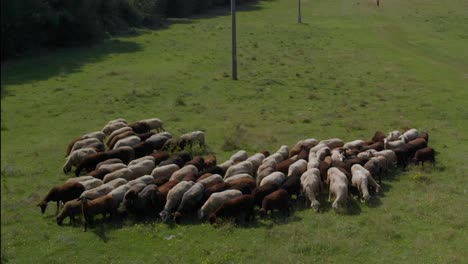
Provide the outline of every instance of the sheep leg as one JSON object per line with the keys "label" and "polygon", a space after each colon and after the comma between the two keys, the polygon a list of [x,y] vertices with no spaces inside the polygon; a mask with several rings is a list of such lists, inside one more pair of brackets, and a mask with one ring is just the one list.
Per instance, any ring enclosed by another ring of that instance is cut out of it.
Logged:
{"label": "sheep leg", "polygon": [[331,192],[329,189],[329,193],[328,202],[331,202]]}
{"label": "sheep leg", "polygon": [[57,216],[59,212],[59,205],[60,201],[57,201],[56,205],[57,203],[57,206],[55,216]]}

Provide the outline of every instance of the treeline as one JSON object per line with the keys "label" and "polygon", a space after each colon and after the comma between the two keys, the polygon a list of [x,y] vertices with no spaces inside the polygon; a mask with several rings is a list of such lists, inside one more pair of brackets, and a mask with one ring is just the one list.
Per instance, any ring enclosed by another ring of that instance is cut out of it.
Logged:
{"label": "treeline", "polygon": [[[216,6],[229,5],[231,0],[1,0],[1,56],[2,60],[22,52],[33,47],[57,47],[87,43],[128,31],[129,29],[142,27],[159,28],[167,17],[186,17],[193,14],[202,13]],[[249,0],[236,0],[238,4]]]}

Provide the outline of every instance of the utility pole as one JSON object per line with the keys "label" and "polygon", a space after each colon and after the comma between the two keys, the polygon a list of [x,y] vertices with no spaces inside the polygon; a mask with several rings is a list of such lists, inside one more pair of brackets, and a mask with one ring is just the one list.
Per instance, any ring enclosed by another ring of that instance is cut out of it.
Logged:
{"label": "utility pole", "polygon": [[237,80],[237,59],[236,32],[236,9],[235,0],[231,0],[231,7],[232,27],[232,78],[233,80]]}
{"label": "utility pole", "polygon": [[302,23],[301,10],[301,0],[298,0],[298,23]]}

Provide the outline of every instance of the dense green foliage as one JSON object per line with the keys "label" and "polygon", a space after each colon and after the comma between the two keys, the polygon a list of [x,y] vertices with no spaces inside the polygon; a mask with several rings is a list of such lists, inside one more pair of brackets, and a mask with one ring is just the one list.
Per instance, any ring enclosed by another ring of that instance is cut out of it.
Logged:
{"label": "dense green foliage", "polygon": [[[230,19],[228,7],[211,10],[206,15],[182,19],[170,19],[171,24],[164,30],[139,30],[139,35],[111,38],[90,46],[66,48],[9,61],[1,66],[1,263],[327,263],[468,263],[468,225],[467,191],[468,151],[468,49],[468,2],[464,0],[381,0],[378,9],[372,0],[302,0],[303,24],[296,24],[296,1],[276,0],[241,6],[238,15],[238,47],[239,81],[230,79]],[[119,117],[132,121],[153,117],[160,117],[168,131],[176,135],[199,129],[205,131],[207,144],[221,163],[238,149],[245,149],[250,155],[261,149],[274,151],[284,144],[291,146],[301,139],[311,137],[322,139],[337,137],[347,141],[370,138],[376,130],[388,131],[413,127],[430,132],[430,145],[438,151],[436,168],[411,166],[407,172],[396,171],[383,180],[383,193],[368,204],[352,203],[349,215],[337,215],[331,210],[325,194],[320,198],[325,210],[317,215],[312,209],[298,207],[289,219],[259,219],[246,226],[235,226],[229,223],[213,226],[195,221],[169,225],[154,221],[144,222],[128,218],[123,221],[106,222],[97,216],[95,226],[84,233],[81,226],[56,225],[52,203],[43,216],[36,205],[52,186],[62,184],[70,177],[61,171],[68,142],[81,134],[101,129],[106,122]]]}

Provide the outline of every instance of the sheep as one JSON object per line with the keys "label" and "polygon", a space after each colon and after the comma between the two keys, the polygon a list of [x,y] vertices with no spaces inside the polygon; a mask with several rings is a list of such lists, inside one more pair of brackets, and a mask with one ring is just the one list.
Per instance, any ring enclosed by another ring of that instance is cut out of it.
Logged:
{"label": "sheep", "polygon": [[127,184],[127,180],[120,178],[116,178],[118,179],[113,180],[102,185],[96,188],[84,191],[80,196],[85,196],[92,200],[102,196],[106,195],[118,187]]}
{"label": "sheep", "polygon": [[301,186],[302,193],[305,197],[310,203],[311,208],[318,212],[320,204],[317,199],[319,196],[323,187],[320,175],[320,171],[316,168],[312,168],[303,173],[300,178]]}
{"label": "sheep", "polygon": [[[131,166],[139,163],[146,160],[150,160],[154,163],[155,163],[155,158],[152,156],[147,155],[149,156],[144,156],[140,158],[133,160],[128,163],[128,166]],[[157,166],[156,165],[156,164],[153,165]]]}
{"label": "sheep", "polygon": [[139,183],[143,183],[147,185],[154,183],[154,180],[153,176],[149,175],[145,175],[143,176],[142,176],[130,181],[128,181],[127,185],[132,186]]}
{"label": "sheep", "polygon": [[261,186],[259,186],[252,191],[252,195],[254,195],[255,201],[260,208],[264,197],[269,194],[277,190],[277,188],[278,190],[280,185],[275,182],[269,182]]}
{"label": "sheep", "polygon": [[399,138],[401,140],[406,143],[407,143],[415,139],[419,136],[419,132],[418,130],[413,128],[414,129],[410,129],[402,134]]}
{"label": "sheep", "polygon": [[358,157],[354,158],[353,158],[345,160],[345,169],[349,171],[350,171],[352,166],[356,164],[361,164],[359,165],[364,166],[369,159],[365,158],[361,158]]}
{"label": "sheep", "polygon": [[169,191],[175,186],[179,183],[181,182],[177,180],[173,180],[175,181],[169,181],[159,186],[159,187],[160,192],[165,196],[163,197],[167,197]]}
{"label": "sheep", "polygon": [[[108,146],[109,149],[114,149],[115,146],[118,141],[122,140],[131,136],[137,136],[137,135],[130,127],[130,129],[129,131],[125,131],[116,135],[109,141]],[[125,128],[127,128],[126,126]]]}
{"label": "sheep", "polygon": [[318,141],[316,139],[310,138],[311,139],[302,140],[298,141],[294,147],[290,150],[288,158],[290,158],[296,155],[303,149],[307,150],[308,151],[313,147],[318,144]]}
{"label": "sheep", "polygon": [[395,149],[404,146],[406,143],[402,140],[389,141],[388,139],[384,139],[384,149]]}
{"label": "sheep", "polygon": [[429,136],[428,132],[419,132],[418,138],[423,138],[425,139],[428,144],[429,142]]}
{"label": "sheep", "polygon": [[206,148],[205,139],[205,133],[201,131],[195,131],[188,133],[180,136],[179,147],[182,149],[184,149],[186,145],[190,145],[189,146],[191,150],[193,144],[196,143],[198,143],[200,147],[201,148],[205,149]]}
{"label": "sheep", "polygon": [[415,139],[410,141],[405,145],[408,147],[409,151],[409,157],[412,158],[417,150],[427,147],[427,141],[423,138],[417,138]]}
{"label": "sheep", "polygon": [[89,202],[87,197],[80,197],[81,202],[82,210],[84,217],[84,231],[86,231],[88,224],[92,224],[95,215],[102,214],[104,219],[108,213],[110,217],[116,212],[117,206],[113,198],[109,195],[104,196],[100,197],[90,201]]}
{"label": "sheep", "polygon": [[157,165],[160,165],[160,163],[168,159],[170,156],[169,152],[165,151],[157,151],[149,155],[153,157],[154,157],[156,166]]}
{"label": "sheep", "polygon": [[288,172],[289,167],[295,162],[295,157],[291,157],[293,158],[289,158],[282,161],[276,165],[276,170],[285,174],[289,173]]}
{"label": "sheep", "polygon": [[277,209],[281,212],[286,216],[289,216],[290,212],[290,199],[289,195],[287,191],[283,189],[279,189],[264,197],[262,202],[262,206],[259,212],[261,217],[265,217],[269,211],[273,212],[273,210]]}
{"label": "sheep", "polygon": [[71,170],[73,166],[78,166],[85,158],[87,156],[91,154],[95,154],[98,152],[93,148],[82,148],[71,153],[67,158],[65,163],[63,167],[63,173],[68,174]]}
{"label": "sheep", "polygon": [[206,178],[205,174],[218,174],[222,176],[223,176],[225,171],[220,167],[218,166],[212,166],[212,167],[204,169],[203,171],[199,172],[200,177],[205,176]]}
{"label": "sheep", "polygon": [[308,162],[302,159],[298,160],[289,166],[289,168],[287,174],[288,177],[295,175],[301,175],[307,170],[307,166]]}
{"label": "sheep", "polygon": [[170,180],[181,180],[185,177],[189,175],[195,175],[198,173],[198,169],[193,165],[187,165],[174,172],[169,179]]}
{"label": "sheep", "polygon": [[197,182],[201,183],[206,187],[208,187],[214,184],[221,182],[223,182],[223,178],[221,175],[217,174],[213,174],[205,178],[200,177],[197,181]]}
{"label": "sheep", "polygon": [[166,160],[160,163],[159,165],[162,166],[170,164],[176,164],[181,168],[183,167],[185,163],[186,163],[192,159],[192,155],[186,152],[181,152],[179,153],[174,155],[170,157]]}
{"label": "sheep", "polygon": [[160,142],[148,141],[144,141],[133,146],[131,147],[133,148],[135,152],[135,156],[138,158],[143,157],[148,155],[152,155],[155,150],[157,151],[161,149],[160,145],[167,141],[167,139],[162,137]]}
{"label": "sheep", "polygon": [[320,163],[320,162],[317,156],[316,152],[310,151],[309,154],[308,158],[307,169],[318,168]]}
{"label": "sheep", "polygon": [[375,189],[377,193],[380,192],[380,185],[376,183],[369,171],[360,165],[356,164],[351,167],[352,179],[352,185],[358,189],[361,196],[361,201],[364,202],[368,202],[370,198],[369,192],[368,189],[368,184],[371,184]]}
{"label": "sheep", "polygon": [[269,166],[271,167],[267,167],[260,172],[261,173],[257,173],[256,179],[257,183],[257,185],[260,185],[261,182],[264,178],[273,173],[277,170],[275,169],[277,168]]}
{"label": "sheep", "polygon": [[237,181],[237,180],[246,178],[254,180],[254,179],[250,174],[244,173],[240,173],[242,174],[237,174],[226,179],[223,180],[228,183],[230,182]]}
{"label": "sheep", "polygon": [[195,157],[191,160],[187,162],[187,163],[183,166],[192,165],[196,167],[198,172],[202,172],[205,167],[205,165],[204,158],[200,156],[196,156],[198,157]]}
{"label": "sheep", "polygon": [[309,150],[309,153],[313,152],[315,153],[320,149],[325,147],[329,147],[324,143],[320,142],[318,144],[313,147]]}
{"label": "sheep", "polygon": [[104,165],[117,164],[123,164],[123,161],[121,159],[115,158],[110,158],[112,159],[108,159],[98,163],[95,168],[96,169],[102,168],[100,167]]}
{"label": "sheep", "polygon": [[291,197],[293,194],[296,195],[296,199],[298,199],[300,192],[300,182],[301,174],[293,174],[292,176],[288,176],[285,181],[281,184],[280,189],[282,189],[286,190],[289,194]]}
{"label": "sheep", "polygon": [[390,168],[394,166],[394,165],[397,161],[397,157],[394,151],[392,150],[381,150],[383,151],[378,151],[373,153],[373,156],[376,157],[380,156],[384,157],[387,161],[387,166],[385,167]]}
{"label": "sheep", "polygon": [[274,172],[262,179],[259,186],[261,186],[269,182],[274,182],[280,185],[286,180],[286,177],[284,173],[280,172],[276,171],[278,172]]}
{"label": "sheep", "polygon": [[183,197],[184,193],[188,191],[195,183],[190,181],[181,181],[170,190],[167,195],[167,200],[163,210],[159,213],[160,216],[163,221],[166,222],[168,221],[170,216],[171,216],[172,211],[178,207]]}
{"label": "sheep", "polygon": [[245,195],[238,196],[230,199],[226,201],[212,213],[209,216],[209,221],[211,224],[215,223],[217,218],[235,218],[240,223],[244,223],[247,219],[247,221],[255,219],[254,209],[254,205],[255,205],[253,196],[248,194],[243,194]]}
{"label": "sheep", "polygon": [[212,154],[210,154],[205,157],[204,156],[205,168],[209,168],[213,167],[217,165],[217,160],[216,155]]}
{"label": "sheep", "polygon": [[222,170],[223,168],[223,174],[225,174],[225,173],[229,167],[235,164],[235,162],[233,160],[229,159],[224,162],[218,165],[218,168],[219,166]]}
{"label": "sheep", "polygon": [[318,168],[321,174],[322,180],[325,182],[328,169],[332,166],[333,161],[330,156],[327,156],[323,161],[319,161],[319,166]]}
{"label": "sheep", "polygon": [[324,157],[330,156],[331,154],[331,147],[330,149],[327,145],[327,147],[322,148],[318,150],[317,150],[316,154],[318,159],[322,161],[326,158]]}
{"label": "sheep", "polygon": [[347,209],[348,191],[348,180],[344,173],[338,169],[333,167],[328,170],[326,183],[328,184],[329,188],[329,197],[328,201],[331,202],[331,195],[334,195],[336,197],[334,203],[333,201],[332,207],[337,213]]}
{"label": "sheep", "polygon": [[344,143],[341,139],[337,138],[330,138],[332,139],[328,139],[320,141],[319,144],[322,143],[326,145],[331,149],[337,148],[339,147],[343,147]]}
{"label": "sheep", "polygon": [[65,181],[65,184],[69,183],[73,183],[85,181],[92,179],[94,179],[94,177],[92,176],[79,176],[81,177],[77,177],[71,178]]}
{"label": "sheep", "polygon": [[126,180],[130,180],[134,178],[134,173],[131,169],[127,168],[123,168],[107,174],[103,177],[103,182],[106,183],[118,178],[122,178]]}
{"label": "sheep", "polygon": [[204,197],[205,186],[201,183],[196,183],[191,186],[189,190],[184,193],[181,201],[179,206],[174,215],[174,221],[179,222],[181,217],[192,213],[196,213],[196,212],[201,205],[201,203]]}
{"label": "sheep", "polygon": [[290,150],[289,152],[289,147],[287,145],[283,145],[275,152],[278,153],[282,156],[282,160],[284,160],[288,158],[289,154]]}
{"label": "sheep", "polygon": [[140,207],[136,207],[142,211],[142,213],[153,215],[162,210],[163,209],[166,202],[166,198],[163,193],[159,190],[158,186],[154,185],[155,184],[150,184],[145,187],[138,195],[138,200],[140,204]]}
{"label": "sheep", "polygon": [[88,175],[98,179],[103,180],[103,179],[105,175],[115,171],[123,168],[127,168],[127,166],[125,164],[121,163],[116,163],[114,164],[106,164],[101,166],[101,168],[95,170],[88,173]]}
{"label": "sheep", "polygon": [[109,196],[113,199],[116,206],[118,208],[120,204],[123,200],[125,193],[132,187],[127,184],[124,184],[112,190],[107,196]]}
{"label": "sheep", "polygon": [[134,146],[139,143],[141,143],[141,139],[137,136],[130,136],[125,138],[124,138],[116,142],[116,143],[112,149],[116,149],[120,148],[124,146],[128,146],[130,147]]}
{"label": "sheep", "polygon": [[72,149],[74,144],[79,141],[84,139],[95,138],[99,140],[102,143],[105,137],[105,134],[100,131],[96,131],[98,132],[93,132],[86,134],[83,135],[73,140],[68,144],[66,153],[65,157],[66,157],[72,152],[71,149]]}
{"label": "sheep", "polygon": [[99,163],[108,159],[117,158],[121,160],[124,164],[128,164],[132,160],[133,160],[135,155],[134,150],[130,147],[126,146],[118,149],[106,151],[105,152],[93,153],[93,155],[88,155],[83,158],[80,162],[75,172],[76,176],[80,175],[81,171],[85,170],[89,172],[94,170]]}
{"label": "sheep", "polygon": [[245,174],[253,175],[254,171],[252,162],[248,161],[249,160],[245,160],[229,167],[226,172],[224,176],[224,180],[235,175],[240,174],[247,173]]}
{"label": "sheep", "polygon": [[165,131],[165,129],[163,127],[163,122],[158,118],[152,118],[148,119],[140,120],[140,122],[144,122],[148,124],[151,129],[155,129],[159,132],[161,131]]}
{"label": "sheep", "polygon": [[395,131],[389,132],[386,138],[385,139],[390,142],[398,140],[401,135],[401,132],[397,131],[396,129]]}
{"label": "sheep", "polygon": [[384,133],[380,131],[376,131],[374,134],[374,135],[371,140],[375,143],[379,142],[383,142],[384,138],[386,137]]}
{"label": "sheep", "polygon": [[244,150],[239,150],[239,151],[232,155],[230,158],[234,163],[238,163],[244,161],[248,158],[248,155],[246,151]]}
{"label": "sheep", "polygon": [[351,141],[344,144],[343,147],[343,148],[350,149],[360,149],[366,145],[366,142],[363,140],[358,139],[358,140]]}
{"label": "sheep", "polygon": [[418,162],[422,162],[422,166],[424,166],[424,161],[430,161],[432,164],[432,166],[435,166],[435,152],[433,148],[429,147],[427,147],[417,150],[412,161],[417,165],[420,163]]}
{"label": "sheep", "polygon": [[378,157],[374,157],[367,161],[363,167],[367,170],[368,170],[370,174],[374,176],[378,176],[379,182],[380,185],[381,183],[381,173],[383,170],[383,168],[381,166],[381,162],[379,158],[382,158],[384,163],[386,164],[386,159],[380,156]]}
{"label": "sheep", "polygon": [[342,153],[342,149],[340,148],[336,148],[331,150],[330,155],[333,161],[343,161],[344,159],[344,155]]}
{"label": "sheep", "polygon": [[236,180],[234,180],[227,182],[228,188],[226,189],[234,189],[239,190],[244,194],[251,194],[252,192],[256,187],[256,182],[251,176],[250,178],[246,177],[245,178],[241,178]]}
{"label": "sheep", "polygon": [[380,151],[384,149],[384,141],[386,139],[382,139],[384,140],[380,141],[373,143],[369,145],[367,145],[361,148],[361,153],[362,151],[373,150]]}
{"label": "sheep", "polygon": [[172,138],[172,134],[171,134],[167,132],[163,132],[165,133],[159,133],[153,135],[144,141],[152,144],[155,145],[155,149],[161,149],[164,145],[164,144],[168,139]]}
{"label": "sheep", "polygon": [[85,188],[85,190],[88,190],[93,189],[103,184],[102,180],[94,178],[95,179],[92,179],[80,182]]}
{"label": "sheep", "polygon": [[180,168],[178,165],[174,164],[170,164],[168,165],[160,166],[153,169],[151,173],[155,180],[161,179],[165,179],[169,180],[169,179],[174,172],[180,169]]}
{"label": "sheep", "polygon": [[122,118],[118,118],[113,120],[108,121],[107,125],[108,124],[121,123],[119,122],[123,123],[128,124],[128,121],[126,119]]}
{"label": "sheep", "polygon": [[[373,149],[367,149],[369,150],[364,150],[360,152],[355,156],[359,158],[372,159],[370,158],[374,157],[374,153],[378,151]],[[382,149],[383,151],[383,148]]]}
{"label": "sheep", "polygon": [[222,192],[223,191],[228,190],[226,189],[232,186],[228,183],[223,181],[222,182],[216,183],[209,186],[205,187],[204,197],[204,201],[205,201],[214,193]]}
{"label": "sheep", "polygon": [[142,210],[142,205],[139,201],[139,194],[143,189],[147,187],[147,184],[143,183],[139,183],[135,184],[132,186],[130,188],[125,194],[122,203],[126,211],[136,214],[140,213]]}
{"label": "sheep", "polygon": [[60,203],[64,203],[77,198],[85,191],[85,187],[81,183],[77,182],[72,182],[70,183],[66,183],[62,185],[56,186],[51,189],[45,197],[37,206],[41,208],[41,213],[44,214],[47,207],[49,201],[55,201],[57,204],[57,209],[55,214],[57,215],[59,210]]}
{"label": "sheep", "polygon": [[108,136],[114,131],[118,129],[123,127],[127,127],[128,125],[129,124],[119,121],[116,122],[107,124],[108,125],[105,125],[101,131]]}
{"label": "sheep", "polygon": [[73,226],[75,223],[75,217],[76,215],[80,215],[82,211],[81,208],[81,201],[77,199],[75,199],[69,201],[65,203],[62,209],[58,215],[56,217],[56,222],[58,225],[62,225],[63,220],[67,217],[71,218],[70,219],[70,222]]}
{"label": "sheep", "polygon": [[265,155],[261,153],[256,153],[247,159],[247,161],[250,161],[252,163],[253,167],[253,172],[256,172],[258,168],[262,163],[262,162],[265,158]]}
{"label": "sheep", "polygon": [[138,134],[150,132],[151,128],[147,123],[143,122],[135,122],[127,125],[130,127],[131,127],[134,132]]}
{"label": "sheep", "polygon": [[265,164],[272,163],[276,165],[277,164],[284,160],[283,155],[280,153],[275,153],[267,157],[262,161],[262,165],[260,165],[261,168],[263,164]]}
{"label": "sheep", "polygon": [[[106,142],[106,144],[109,148],[111,143],[116,136],[126,132],[133,132],[134,135],[134,133],[131,127],[127,126],[123,127],[113,131],[109,136]],[[115,144],[116,140],[114,143]]]}
{"label": "sheep", "polygon": [[199,219],[203,219],[208,216],[209,216],[225,202],[232,198],[237,197],[242,195],[242,192],[238,190],[226,190],[224,191],[211,194],[204,204],[201,207],[199,211]]}
{"label": "sheep", "polygon": [[155,167],[154,161],[152,160],[147,159],[127,167],[133,172],[133,177],[132,179],[145,175],[147,175],[151,174],[151,173]]}
{"label": "sheep", "polygon": [[70,153],[76,150],[92,146],[96,147],[98,149],[104,149],[99,145],[102,145],[102,143],[99,139],[95,138],[86,138],[88,139],[83,139],[76,142],[73,146],[70,152]]}

